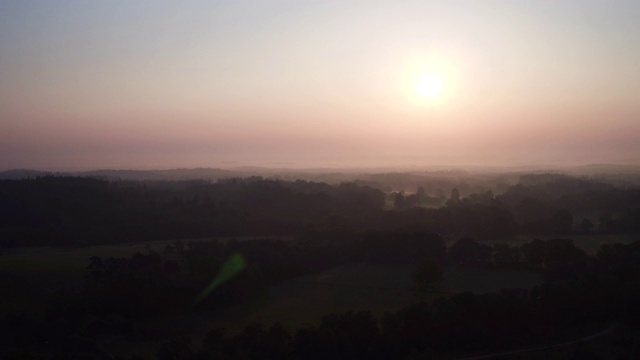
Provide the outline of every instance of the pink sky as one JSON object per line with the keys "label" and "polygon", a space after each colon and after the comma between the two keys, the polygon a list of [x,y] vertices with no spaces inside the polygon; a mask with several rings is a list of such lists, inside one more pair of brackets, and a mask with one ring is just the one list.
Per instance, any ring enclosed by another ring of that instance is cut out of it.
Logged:
{"label": "pink sky", "polygon": [[[640,86],[640,5],[635,2],[564,1],[408,2],[251,1],[203,3],[140,2],[28,1],[0,3],[0,169],[20,168],[59,169],[186,167],[203,166],[288,164],[293,167],[418,165],[506,165],[620,162],[640,158]],[[418,97],[415,87],[424,73],[434,73],[442,80],[442,92],[432,100]]]}

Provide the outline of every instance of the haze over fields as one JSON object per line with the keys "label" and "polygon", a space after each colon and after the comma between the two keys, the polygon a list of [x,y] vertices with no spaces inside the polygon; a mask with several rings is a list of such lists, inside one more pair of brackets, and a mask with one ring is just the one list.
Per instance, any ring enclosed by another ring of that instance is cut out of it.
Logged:
{"label": "haze over fields", "polygon": [[640,1],[573,1],[213,1],[101,1],[0,1],[0,170],[23,168],[50,170],[112,168],[154,168],[258,165],[276,167],[328,167],[505,165],[619,163],[638,162],[640,142]]}

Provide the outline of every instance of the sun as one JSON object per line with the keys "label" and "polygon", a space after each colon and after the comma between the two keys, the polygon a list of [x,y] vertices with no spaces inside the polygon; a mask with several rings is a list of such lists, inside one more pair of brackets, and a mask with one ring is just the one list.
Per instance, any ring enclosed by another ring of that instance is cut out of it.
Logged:
{"label": "sun", "polygon": [[416,90],[418,94],[421,98],[428,99],[434,99],[438,97],[442,92],[443,88],[442,79],[438,75],[434,74],[423,74],[419,80],[416,86]]}
{"label": "sun", "polygon": [[398,92],[403,98],[402,103],[409,106],[410,111],[447,111],[454,108],[454,104],[460,89],[460,75],[459,68],[454,61],[443,58],[437,58],[434,56],[430,58],[421,58],[421,57],[409,59],[400,69],[397,85]]}

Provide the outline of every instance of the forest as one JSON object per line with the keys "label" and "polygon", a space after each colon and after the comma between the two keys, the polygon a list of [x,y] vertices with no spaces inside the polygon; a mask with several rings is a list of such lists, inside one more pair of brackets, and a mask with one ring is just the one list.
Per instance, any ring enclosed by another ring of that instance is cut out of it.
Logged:
{"label": "forest", "polygon": [[[554,173],[522,173],[480,178],[453,173],[439,179],[405,174],[386,174],[339,182],[253,176],[213,179],[141,180],[47,174],[0,181],[0,269],[3,298],[0,309],[0,357],[8,359],[92,358],[117,359],[456,359],[529,349],[517,354],[522,358],[638,358],[640,343],[640,188],[628,183]],[[264,318],[253,318],[268,305],[306,297],[296,287],[307,279],[319,290],[313,317],[310,310],[277,311]],[[523,282],[482,291],[455,285],[457,281],[478,282],[473,274],[489,273],[486,283],[504,274],[521,274],[538,279],[533,286]],[[330,298],[358,297],[342,309],[329,306]],[[370,299],[362,299],[361,291],[373,291]],[[603,332],[592,340],[579,340]],[[290,294],[281,299],[278,291]]]}

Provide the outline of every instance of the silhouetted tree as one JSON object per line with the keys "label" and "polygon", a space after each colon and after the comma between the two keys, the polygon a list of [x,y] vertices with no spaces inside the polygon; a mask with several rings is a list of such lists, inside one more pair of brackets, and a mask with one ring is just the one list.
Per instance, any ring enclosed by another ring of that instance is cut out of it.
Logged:
{"label": "silhouetted tree", "polygon": [[572,214],[568,211],[563,209],[558,211],[549,221],[550,230],[555,233],[560,234],[567,234],[572,232],[573,224],[573,218]]}
{"label": "silhouetted tree", "polygon": [[473,265],[480,263],[487,263],[491,257],[491,247],[487,245],[481,244],[470,238],[466,237],[460,239],[449,247],[448,252],[449,258],[454,262],[458,264]]}
{"label": "silhouetted tree", "polygon": [[454,202],[459,202],[460,200],[460,193],[458,189],[459,188],[453,188],[451,192],[450,200]]}
{"label": "silhouetted tree", "polygon": [[582,222],[580,224],[580,229],[585,232],[591,232],[594,227],[594,225],[591,220],[587,219],[589,218],[584,218]]}
{"label": "silhouetted tree", "polygon": [[423,187],[419,187],[417,190],[416,194],[417,202],[419,204],[425,203],[428,198],[428,196],[425,191]]}
{"label": "silhouetted tree", "polygon": [[498,243],[493,245],[494,256],[493,259],[494,264],[498,266],[516,266],[522,262],[522,257],[521,250],[519,246],[511,246],[508,244],[502,243]]}
{"label": "silhouetted tree", "polygon": [[394,205],[397,209],[401,209],[405,208],[405,197],[403,192],[397,192],[394,198]]}
{"label": "silhouetted tree", "polygon": [[437,264],[433,260],[429,259],[424,259],[421,261],[417,262],[412,273],[412,278],[416,285],[417,291],[425,290],[431,287],[432,284],[443,280],[443,273]]}

